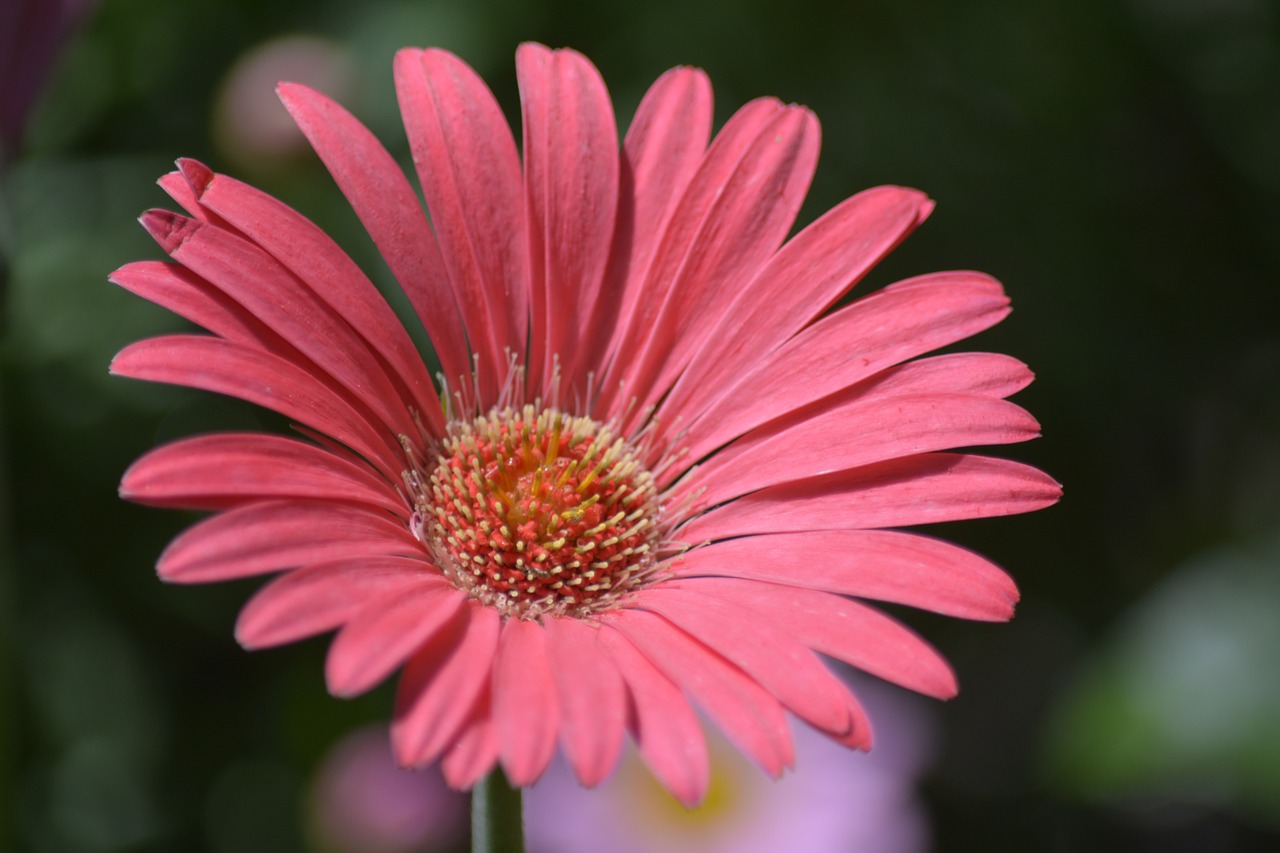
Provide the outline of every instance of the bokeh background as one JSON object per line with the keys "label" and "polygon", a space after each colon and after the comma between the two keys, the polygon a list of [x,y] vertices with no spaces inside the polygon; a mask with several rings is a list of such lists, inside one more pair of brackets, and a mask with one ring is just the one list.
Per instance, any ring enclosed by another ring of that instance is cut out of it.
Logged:
{"label": "bokeh background", "polygon": [[[160,440],[212,429],[274,425],[251,408],[207,395],[108,378],[105,365],[126,342],[176,328],[175,319],[106,283],[106,274],[129,260],[162,256],[134,221],[140,211],[169,201],[153,183],[180,156],[194,156],[280,196],[327,228],[381,282],[389,276],[339,194],[270,95],[276,78],[308,81],[340,99],[405,158],[390,74],[393,51],[404,44],[445,46],[472,63],[518,120],[512,51],[522,39],[577,47],[601,67],[624,125],[647,84],[673,64],[701,65],[716,85],[718,121],[749,98],[766,93],[814,107],[824,125],[824,153],[802,223],[859,189],[882,182],[919,186],[939,201],[936,214],[859,289],[942,268],[981,268],[1006,282],[1016,313],[973,345],[1020,356],[1039,377],[1018,399],[1043,421],[1044,439],[1003,452],[1043,467],[1067,485],[1061,505],[1036,515],[952,525],[936,532],[981,550],[1012,570],[1024,599],[1011,625],[967,624],[903,613],[955,662],[963,692],[947,705],[889,696],[891,727],[908,718],[930,747],[909,772],[917,843],[938,851],[1256,851],[1280,849],[1280,102],[1280,6],[1265,0],[973,0],[947,3],[922,0],[649,0],[640,4],[511,0],[99,0],[0,0],[0,71],[5,103],[0,225],[4,262],[0,484],[0,849],[31,852],[443,850],[466,841],[429,779],[334,772],[391,712],[388,686],[349,703],[330,699],[322,687],[323,640],[247,655],[231,639],[235,613],[255,582],[183,589],[158,583],[151,568],[162,547],[191,518],[121,504],[114,489],[127,463]],[[865,790],[836,778],[822,784],[836,805],[883,819]],[[67,14],[64,44],[39,40],[22,13]],[[544,805],[568,819],[591,800]],[[369,800],[364,814],[338,815],[359,796]],[[391,809],[397,795],[423,808]]]}

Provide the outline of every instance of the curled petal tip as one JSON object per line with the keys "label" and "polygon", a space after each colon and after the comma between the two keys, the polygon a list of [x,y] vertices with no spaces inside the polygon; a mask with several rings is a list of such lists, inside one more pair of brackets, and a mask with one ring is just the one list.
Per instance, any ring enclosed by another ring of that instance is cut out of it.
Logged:
{"label": "curled petal tip", "polygon": [[177,161],[177,166],[193,192],[198,198],[203,195],[215,176],[213,170],[199,161],[189,158],[182,158]]}
{"label": "curled petal tip", "polygon": [[142,225],[167,254],[173,255],[201,226],[201,222],[166,210],[152,209],[143,214],[139,220]]}

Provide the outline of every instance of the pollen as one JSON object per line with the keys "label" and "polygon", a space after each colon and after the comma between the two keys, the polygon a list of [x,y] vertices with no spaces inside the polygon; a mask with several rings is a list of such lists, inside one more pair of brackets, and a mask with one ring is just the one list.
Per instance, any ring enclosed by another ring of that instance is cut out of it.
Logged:
{"label": "pollen", "polygon": [[658,535],[657,503],[654,479],[625,440],[599,421],[526,405],[519,409],[501,409],[470,421],[455,422],[448,431],[433,469],[416,480],[414,531],[452,583],[507,616],[535,619],[545,615],[587,615],[608,608],[653,571]]}

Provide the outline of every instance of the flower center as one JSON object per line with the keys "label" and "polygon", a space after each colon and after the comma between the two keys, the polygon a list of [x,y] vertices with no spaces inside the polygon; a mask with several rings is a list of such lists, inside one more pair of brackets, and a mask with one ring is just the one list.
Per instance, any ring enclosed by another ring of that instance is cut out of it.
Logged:
{"label": "flower center", "polygon": [[503,409],[472,421],[451,424],[435,467],[416,500],[415,531],[451,580],[476,598],[498,608],[505,615],[526,618],[561,614],[584,615],[604,608],[642,580],[653,566],[658,534],[654,477],[638,460],[627,442],[593,419],[527,406],[519,410]]}

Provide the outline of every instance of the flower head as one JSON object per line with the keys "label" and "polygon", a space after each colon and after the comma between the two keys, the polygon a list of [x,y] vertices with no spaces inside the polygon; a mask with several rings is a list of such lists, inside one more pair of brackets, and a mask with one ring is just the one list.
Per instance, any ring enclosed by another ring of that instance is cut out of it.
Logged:
{"label": "flower head", "polygon": [[930,538],[886,528],[1029,511],[1056,501],[1058,485],[1021,464],[944,450],[1022,441],[1038,434],[1035,420],[1005,399],[1032,380],[1024,364],[994,353],[917,357],[998,323],[1009,311],[1001,285],[982,273],[952,272],[914,277],[828,312],[874,264],[926,218],[933,204],[918,191],[884,186],[855,195],[786,241],[817,163],[819,125],[808,109],[764,98],[747,104],[711,139],[711,87],[701,70],[673,68],[645,96],[620,147],[609,97],[597,70],[579,53],[524,44],[517,54],[524,128],[519,149],[491,93],[471,69],[446,51],[405,49],[396,58],[396,88],[428,213],[393,158],[351,114],[313,90],[282,83],[278,93],[372,236],[432,342],[440,367],[435,381],[398,318],[362,271],[316,226],[277,200],[190,160],[160,183],[188,214],[149,211],[141,221],[176,263],[130,263],[112,281],[191,320],[211,333],[145,339],[116,356],[114,373],[230,394],[296,421],[304,439],[248,432],[193,437],[153,450],[127,471],[120,491],[129,500],[215,512],[176,538],[158,561],[163,579],[198,583],[281,571],[243,609],[236,635],[247,648],[269,646],[336,629],[325,675],[334,695],[359,694],[403,666],[391,735],[399,762],[414,767],[438,761],[451,785],[466,788],[499,762],[517,786],[536,780],[559,744],[580,782],[593,786],[613,768],[627,730],[657,778],[687,804],[708,789],[708,753],[694,705],[771,776],[794,763],[786,711],[848,747],[869,748],[870,726],[858,701],[818,656],[827,655],[929,696],[950,697],[957,687],[947,663],[917,635],[860,599],[896,602],[969,619],[1008,619],[1018,594],[1008,576],[978,555]]}

